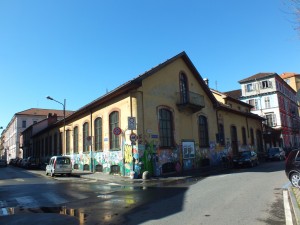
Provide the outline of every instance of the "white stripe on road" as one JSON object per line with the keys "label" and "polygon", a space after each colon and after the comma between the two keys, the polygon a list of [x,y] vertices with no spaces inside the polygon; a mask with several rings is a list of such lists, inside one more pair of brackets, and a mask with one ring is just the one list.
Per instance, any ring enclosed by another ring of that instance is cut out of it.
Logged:
{"label": "white stripe on road", "polygon": [[5,208],[3,208],[1,209],[2,213],[2,214],[0,215],[5,216],[9,215],[8,210]]}
{"label": "white stripe on road", "polygon": [[288,198],[288,195],[287,190],[283,190],[284,205],[285,215],[286,225],[293,225],[291,210]]}
{"label": "white stripe on road", "polygon": [[56,204],[62,204],[67,202],[67,200],[63,198],[62,198],[57,195],[53,193],[44,193],[43,196],[44,196],[53,203]]}
{"label": "white stripe on road", "polygon": [[39,205],[37,201],[33,198],[30,196],[22,196],[24,197],[20,197],[16,198],[17,201],[20,206],[28,208],[35,208],[39,207]]}
{"label": "white stripe on road", "polygon": [[77,199],[84,199],[88,198],[88,196],[84,194],[76,192],[70,191],[68,191],[68,195],[69,195]]}

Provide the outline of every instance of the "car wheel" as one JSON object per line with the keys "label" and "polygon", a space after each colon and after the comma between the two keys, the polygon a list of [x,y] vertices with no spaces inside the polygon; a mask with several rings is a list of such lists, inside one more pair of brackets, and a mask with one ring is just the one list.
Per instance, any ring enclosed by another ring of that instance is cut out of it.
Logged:
{"label": "car wheel", "polygon": [[292,184],[294,187],[298,187],[299,189],[300,185],[299,186],[300,178],[300,174],[295,172],[296,173],[292,173],[290,176],[290,180]]}

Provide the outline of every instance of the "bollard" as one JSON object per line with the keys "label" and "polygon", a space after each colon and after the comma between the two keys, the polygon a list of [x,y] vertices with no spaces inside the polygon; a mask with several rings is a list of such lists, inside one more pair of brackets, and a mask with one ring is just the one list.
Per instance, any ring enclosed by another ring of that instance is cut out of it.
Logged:
{"label": "bollard", "polygon": [[143,180],[146,180],[150,178],[149,176],[150,176],[149,172],[148,171],[144,171],[146,172],[143,172],[142,177]]}

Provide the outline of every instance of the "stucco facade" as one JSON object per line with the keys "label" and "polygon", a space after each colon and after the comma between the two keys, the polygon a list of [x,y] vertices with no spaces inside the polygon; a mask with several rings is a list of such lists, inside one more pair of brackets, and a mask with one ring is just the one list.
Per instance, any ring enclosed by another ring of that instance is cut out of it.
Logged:
{"label": "stucco facade", "polygon": [[[66,118],[65,125],[66,132],[65,137],[61,138],[62,144],[62,154],[71,156],[73,163],[74,169],[95,171],[107,173],[115,173],[125,176],[130,176],[134,170],[136,177],[146,170],[156,176],[172,172],[195,169],[208,164],[219,164],[223,153],[232,154],[242,150],[251,149],[258,150],[257,145],[261,128],[261,118],[245,109],[250,105],[236,101],[232,101],[237,109],[229,107],[216,98],[191,62],[186,53],[182,52],[174,57],[90,103]],[[64,128],[63,123],[59,122],[56,126],[35,136],[35,143],[42,148],[46,149],[45,144],[47,139],[49,158],[53,152],[49,147],[50,139],[53,143],[53,134],[58,133],[63,134]],[[129,118],[134,118],[134,128],[130,122]],[[250,129],[254,131],[255,136],[251,138]],[[244,128],[244,137],[239,133]],[[240,110],[238,105],[244,109]],[[242,141],[246,138],[246,143]],[[234,152],[232,148],[234,143]]]}

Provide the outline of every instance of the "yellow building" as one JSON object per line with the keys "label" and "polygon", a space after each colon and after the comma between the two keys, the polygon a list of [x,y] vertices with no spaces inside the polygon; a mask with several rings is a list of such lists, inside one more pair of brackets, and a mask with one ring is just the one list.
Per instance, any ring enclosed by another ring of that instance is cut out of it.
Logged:
{"label": "yellow building", "polygon": [[[232,104],[239,105],[244,110],[238,110],[228,107],[222,98],[210,90],[185,52],[183,52],[139,76],[118,87],[112,91],[84,106],[66,118],[65,125],[66,132],[65,138],[61,138],[63,149],[62,154],[72,156],[74,169],[95,171],[120,174],[124,176],[129,176],[133,170],[137,176],[144,171],[148,171],[154,175],[159,176],[167,173],[198,168],[208,164],[219,164],[222,153],[237,153],[237,151],[250,148],[257,150],[256,146],[261,142],[261,117],[249,113],[249,104],[247,104],[232,100]],[[53,141],[53,137],[45,137],[45,132],[35,137],[35,143],[41,143],[40,137],[47,141],[48,145]],[[64,129],[62,121],[57,125],[62,134]],[[48,134],[53,135],[58,132],[54,127]],[[48,147],[49,157],[54,151],[53,147]],[[55,146],[52,142],[50,146]]]}

